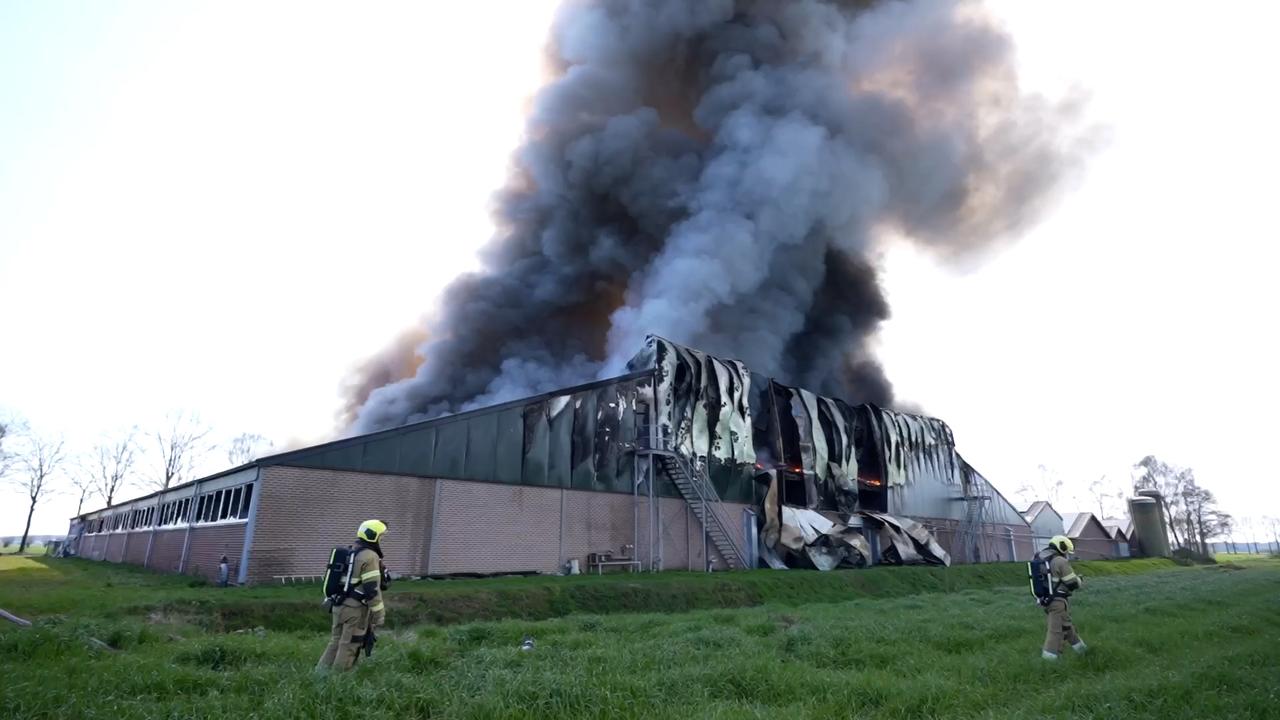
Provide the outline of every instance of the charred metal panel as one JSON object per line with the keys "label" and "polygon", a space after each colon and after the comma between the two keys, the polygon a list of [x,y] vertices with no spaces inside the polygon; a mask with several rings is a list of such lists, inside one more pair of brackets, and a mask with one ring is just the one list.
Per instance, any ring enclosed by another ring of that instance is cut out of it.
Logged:
{"label": "charred metal panel", "polygon": [[613,385],[595,390],[596,423],[594,432],[588,439],[591,444],[592,463],[595,470],[593,490],[615,490],[618,452],[621,440],[621,422],[623,398],[621,385]]}
{"label": "charred metal panel", "polygon": [[750,414],[750,425],[752,452],[756,457],[756,463],[760,468],[773,467],[775,459],[779,457],[776,438],[778,431],[773,419],[774,407],[771,394],[772,386],[768,379],[755,373],[750,373],[749,378],[750,386],[749,407],[755,409]]}
{"label": "charred metal panel", "polygon": [[518,484],[522,482],[522,465],[524,449],[524,408],[509,408],[499,412],[495,454],[494,479],[499,482],[511,484]]}
{"label": "charred metal panel", "polygon": [[866,405],[868,418],[874,430],[873,435],[880,451],[885,473],[884,482],[891,487],[903,486],[918,480],[927,479],[948,484],[958,484],[960,480],[960,464],[954,448],[954,441],[950,428],[943,422],[937,419],[903,414]]}
{"label": "charred metal panel", "polygon": [[551,484],[548,479],[548,464],[550,441],[549,412],[549,401],[541,401],[526,405],[523,412],[524,432],[524,456],[522,476],[524,485],[545,486]]}
{"label": "charred metal panel", "polygon": [[651,382],[645,381],[641,383],[627,383],[618,385],[618,400],[620,405],[619,428],[619,442],[614,462],[613,480],[614,486],[610,489],[623,492],[632,492],[635,479],[635,465],[633,451],[637,446],[640,425],[646,421],[638,413],[637,407],[643,394],[647,398],[652,386]]}
{"label": "charred metal panel", "polygon": [[798,393],[802,402],[809,424],[808,436],[812,445],[811,468],[820,484],[828,478],[828,449],[824,433],[820,425],[820,420],[818,410],[818,397],[812,392],[800,389]]}
{"label": "charred metal panel", "polygon": [[921,524],[913,520],[880,513],[864,512],[863,515],[882,523],[880,534],[883,550],[881,559],[890,564],[912,564],[918,562],[950,566],[951,562],[950,556],[936,541],[932,534]]}
{"label": "charred metal panel", "polygon": [[836,522],[813,510],[786,505],[779,501],[781,485],[776,469],[760,474],[759,479],[768,487],[763,504],[763,522],[761,535],[762,555],[770,567],[811,567],[821,570],[830,570],[842,565],[857,567],[869,564],[872,556],[870,545],[862,534],[861,521],[853,516],[846,516],[843,522]]}
{"label": "charred metal panel", "polygon": [[753,496],[751,478],[754,474],[756,455],[751,433],[751,390],[750,373],[741,362],[724,360],[650,336],[643,351],[630,363],[633,369],[653,367],[656,377],[654,415],[660,446],[677,452],[705,467],[713,484],[723,499],[745,499]]}
{"label": "charred metal panel", "polygon": [[595,446],[597,423],[597,401],[595,391],[573,395],[571,402],[573,410],[573,426],[571,432],[571,471],[570,486],[575,489],[591,490],[596,489]]}
{"label": "charred metal panel", "polygon": [[[770,395],[773,403],[774,419],[777,430],[778,454],[775,459],[775,464],[798,471],[803,471],[803,460],[801,448],[801,431],[792,408],[792,393],[790,389],[776,382],[771,382],[772,391]],[[801,498],[794,500],[799,504]]]}
{"label": "charred metal panel", "polygon": [[572,396],[565,395],[552,398],[549,403],[549,432],[547,466],[547,485],[561,487],[570,487],[572,472],[572,449],[574,417],[575,411]]}

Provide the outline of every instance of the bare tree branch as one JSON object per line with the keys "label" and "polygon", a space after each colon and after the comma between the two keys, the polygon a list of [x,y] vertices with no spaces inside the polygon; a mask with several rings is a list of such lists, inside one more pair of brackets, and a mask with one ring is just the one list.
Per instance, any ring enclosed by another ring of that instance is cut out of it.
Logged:
{"label": "bare tree branch", "polygon": [[6,440],[11,440],[13,421],[0,420],[0,478],[6,477],[12,457],[6,445]]}
{"label": "bare tree branch", "polygon": [[261,435],[253,433],[242,433],[233,439],[227,451],[227,456],[232,466],[244,465],[270,452],[274,446],[268,439]]}
{"label": "bare tree branch", "polygon": [[53,479],[66,460],[65,443],[61,437],[46,437],[24,428],[16,439],[13,455],[14,471],[9,474],[10,482],[24,492],[29,500],[29,509],[23,535],[17,552],[22,553],[26,548],[33,516],[38,503],[53,490]]}
{"label": "bare tree branch", "polygon": [[212,446],[205,440],[212,430],[202,423],[196,415],[180,411],[170,414],[166,426],[152,434],[159,451],[160,473],[156,483],[159,489],[166,489],[174,485],[183,483],[190,479],[195,467],[206,454],[212,450]]}
{"label": "bare tree branch", "polygon": [[96,492],[97,488],[97,484],[93,475],[90,470],[86,468],[83,459],[77,463],[80,467],[70,475],[70,482],[78,494],[78,500],[76,516],[82,515],[84,504],[90,493]]}
{"label": "bare tree branch", "polygon": [[116,437],[104,440],[96,444],[86,462],[86,470],[92,478],[94,488],[102,498],[107,506],[111,506],[120,492],[130,484],[130,478],[136,461],[138,449],[136,440],[137,428],[131,428]]}
{"label": "bare tree branch", "polygon": [[1057,507],[1061,500],[1065,482],[1057,471],[1044,465],[1038,465],[1038,476],[1024,482],[1015,493],[1024,505],[1029,507],[1032,502],[1044,500]]}

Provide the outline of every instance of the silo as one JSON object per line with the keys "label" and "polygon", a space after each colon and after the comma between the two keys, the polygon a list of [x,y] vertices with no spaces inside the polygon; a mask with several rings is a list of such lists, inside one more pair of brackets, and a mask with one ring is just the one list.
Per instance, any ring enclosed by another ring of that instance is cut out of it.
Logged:
{"label": "silo", "polygon": [[1162,519],[1161,504],[1157,499],[1149,497],[1136,497],[1129,500],[1129,506],[1140,555],[1146,557],[1166,557],[1170,555],[1168,543]]}
{"label": "silo", "polygon": [[1152,499],[1156,501],[1160,520],[1160,541],[1166,550],[1163,556],[1168,556],[1171,548],[1169,537],[1170,518],[1166,515],[1166,506],[1163,500],[1163,497],[1159,490],[1153,489],[1144,489],[1136,491],[1137,496]]}

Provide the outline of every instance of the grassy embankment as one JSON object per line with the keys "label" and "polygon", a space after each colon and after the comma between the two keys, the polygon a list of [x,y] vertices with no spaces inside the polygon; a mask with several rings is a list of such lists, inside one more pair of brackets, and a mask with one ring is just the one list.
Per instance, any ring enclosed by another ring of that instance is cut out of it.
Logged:
{"label": "grassy embankment", "polygon": [[[394,583],[388,597],[393,625],[442,624],[511,618],[545,619],[578,613],[665,612],[794,603],[844,602],[854,598],[884,597],[1026,585],[1024,565],[1013,563],[950,567],[882,567],[837,573],[759,571],[733,574],[684,572],[563,577],[521,577]],[[0,606],[24,616],[57,615],[71,611],[106,618],[139,617],[161,614],[216,630],[261,626],[279,630],[326,630],[328,617],[316,612],[321,595],[317,585],[269,586],[217,589],[191,578],[147,572],[132,566],[81,560],[10,559],[8,576],[33,591],[12,592],[10,583],[0,584]],[[1079,562],[1080,570],[1095,577],[1142,573],[1173,566],[1164,560],[1136,560],[1120,562]],[[85,606],[86,588],[93,588],[91,608]]]}
{"label": "grassy embankment", "polygon": [[[349,717],[353,706],[394,717],[970,717],[1179,718],[1275,716],[1280,690],[1280,562],[1264,559],[1207,568],[1176,568],[1154,561],[1079,564],[1088,581],[1074,614],[1092,652],[1051,669],[1037,658],[1044,616],[1027,599],[1021,565],[882,569],[824,574],[806,572],[517,579],[399,584],[390,598],[395,624],[373,658],[348,677],[314,678],[309,671],[324,642],[311,587],[225,590],[189,586],[189,581],[95,563],[0,558],[0,607],[32,615],[36,629],[0,628],[1,716],[30,718],[263,717]],[[728,609],[600,614],[621,604],[642,609],[754,604]],[[525,634],[538,642],[532,653],[516,650]],[[85,637],[104,639],[115,651],[94,648]],[[260,632],[216,632],[260,625]],[[456,604],[450,612],[423,608]]]}

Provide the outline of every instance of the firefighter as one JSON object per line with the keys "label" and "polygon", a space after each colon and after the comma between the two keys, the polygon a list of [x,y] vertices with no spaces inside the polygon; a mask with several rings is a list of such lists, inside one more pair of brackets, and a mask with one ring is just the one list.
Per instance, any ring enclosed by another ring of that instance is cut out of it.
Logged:
{"label": "firefighter", "polygon": [[1073,592],[1082,588],[1082,579],[1073,571],[1067,557],[1074,552],[1074,544],[1069,538],[1060,535],[1052,538],[1046,551],[1050,553],[1049,566],[1049,575],[1052,594],[1045,608],[1047,619],[1047,631],[1042,653],[1042,657],[1047,660],[1057,660],[1062,649],[1064,640],[1078,653],[1082,653],[1088,648],[1078,635],[1070,615],[1070,598]]}
{"label": "firefighter", "polygon": [[317,670],[349,670],[357,661],[359,653],[366,643],[366,635],[385,623],[385,610],[381,593],[384,583],[384,567],[381,560],[383,553],[379,543],[387,528],[382,521],[371,519],[359,525],[349,574],[350,580],[345,590],[345,597],[331,609],[332,619],[331,638],[317,666]]}

